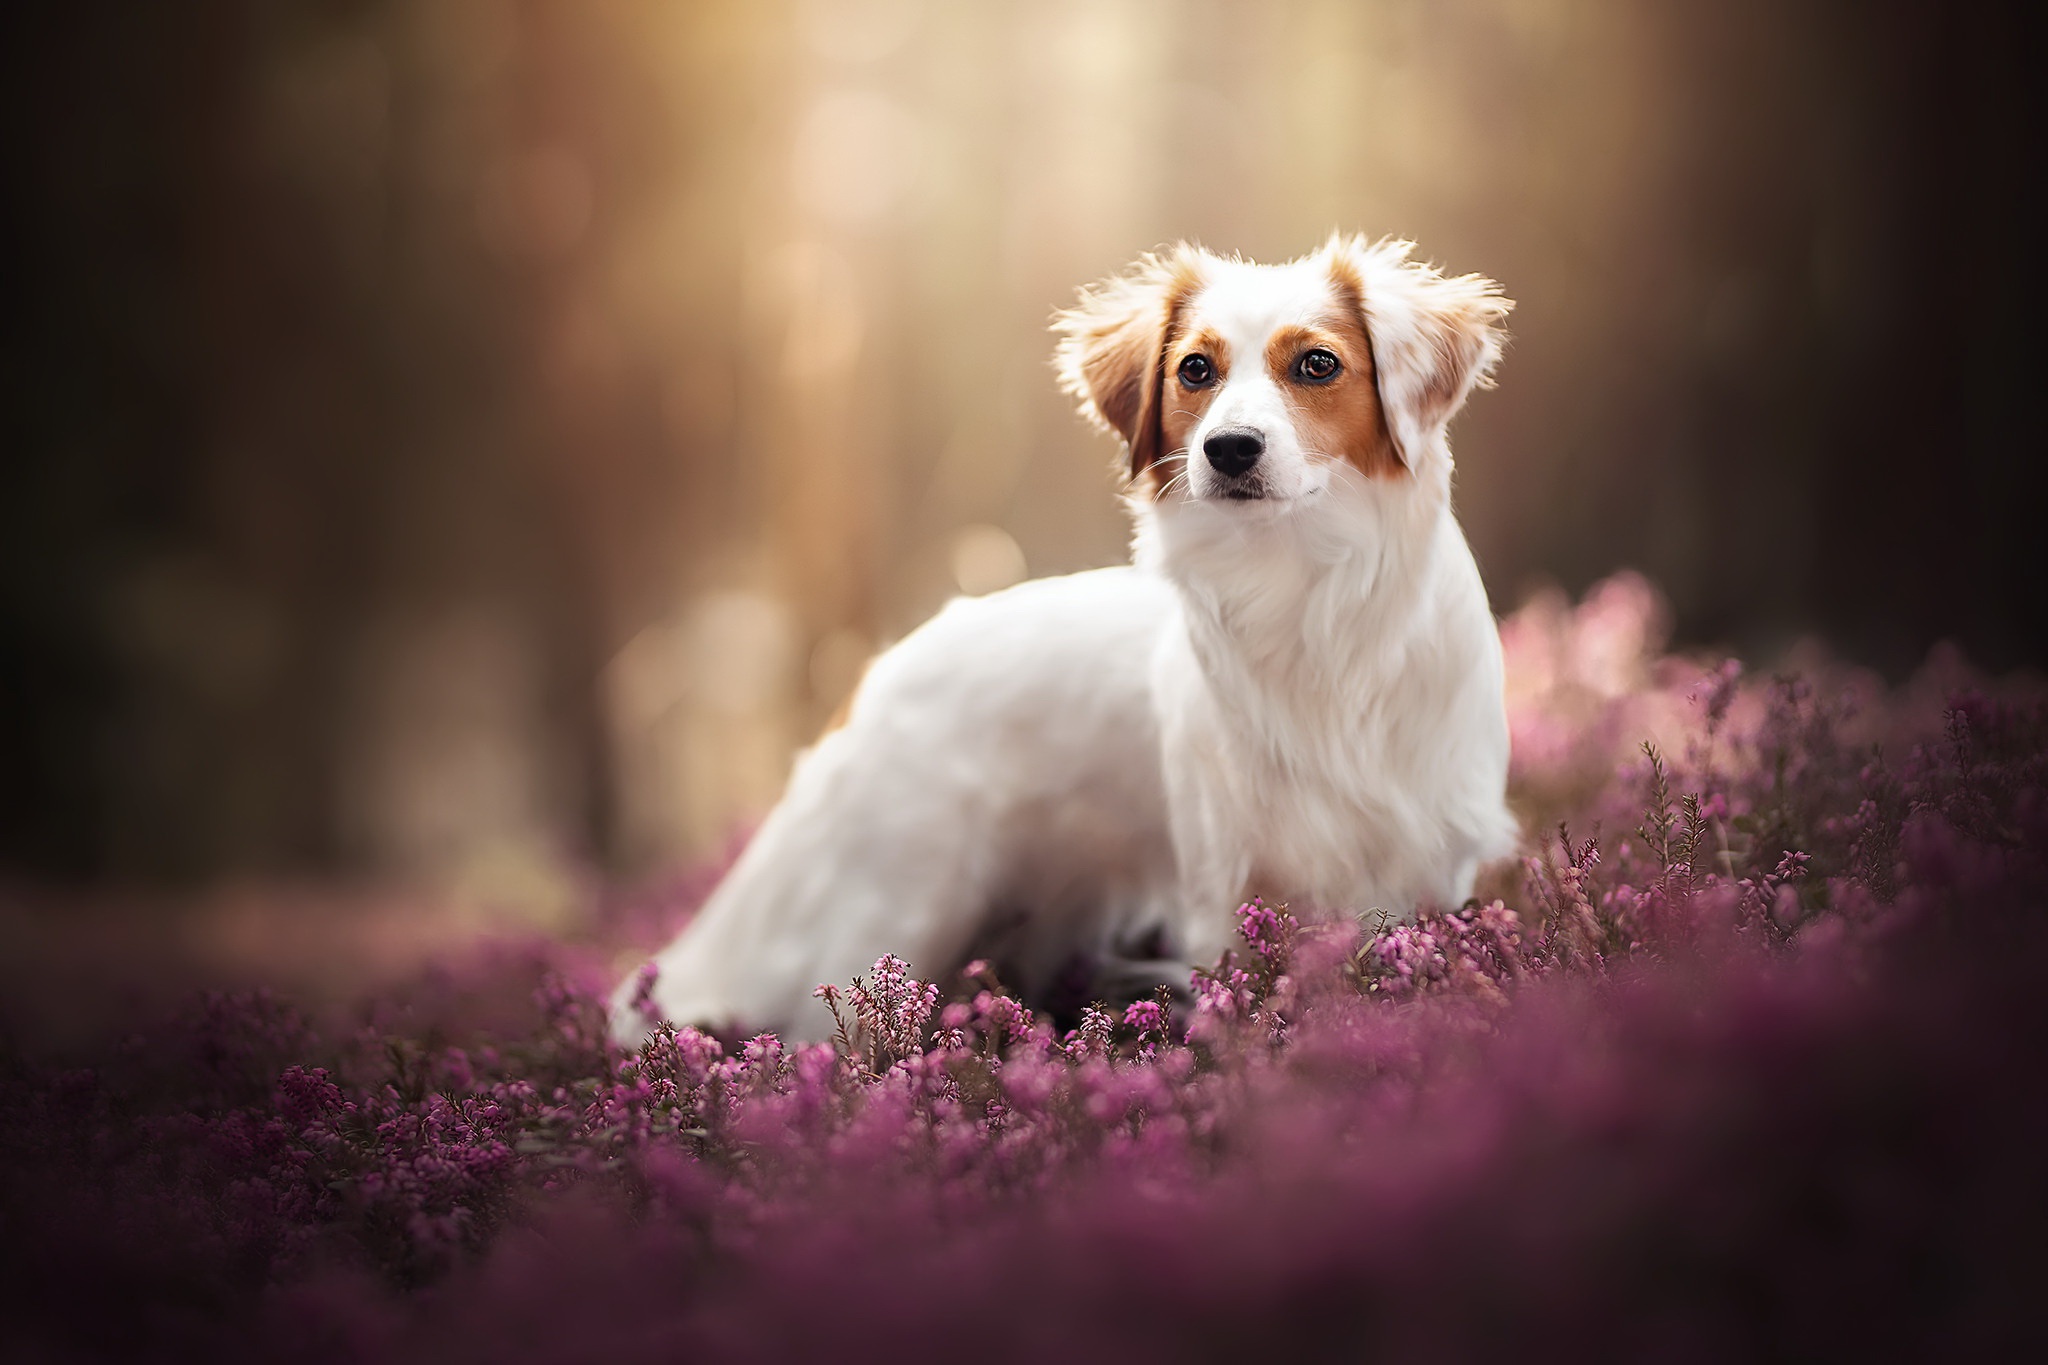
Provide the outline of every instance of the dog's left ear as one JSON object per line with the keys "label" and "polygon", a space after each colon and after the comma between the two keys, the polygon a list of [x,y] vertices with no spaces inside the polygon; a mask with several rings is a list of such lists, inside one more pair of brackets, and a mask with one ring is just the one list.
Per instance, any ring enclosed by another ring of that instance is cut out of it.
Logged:
{"label": "dog's left ear", "polygon": [[1199,250],[1182,244],[1160,254],[1146,254],[1124,273],[1083,291],[1078,305],[1055,314],[1052,326],[1058,337],[1054,361],[1062,389],[1080,400],[1082,414],[1121,437],[1128,450],[1128,475],[1135,480],[1161,458],[1160,398],[1164,357],[1178,311],[1199,282]]}
{"label": "dog's left ear", "polygon": [[1389,435],[1403,464],[1413,473],[1439,465],[1448,473],[1449,453],[1444,429],[1475,387],[1488,387],[1506,337],[1501,324],[1513,306],[1494,281],[1474,274],[1447,278],[1435,268],[1408,260],[1413,243],[1391,239],[1368,245],[1363,238],[1334,237],[1327,247],[1331,268],[1341,283],[1355,288],[1371,344],[1380,399]]}

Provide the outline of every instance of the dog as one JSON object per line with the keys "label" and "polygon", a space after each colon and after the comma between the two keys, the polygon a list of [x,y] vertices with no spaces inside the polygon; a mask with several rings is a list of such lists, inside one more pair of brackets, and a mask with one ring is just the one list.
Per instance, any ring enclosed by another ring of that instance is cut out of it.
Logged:
{"label": "dog", "polygon": [[1057,373],[1086,416],[1121,440],[1135,525],[1132,565],[1033,581],[950,605],[872,662],[840,724],[799,757],[785,794],[692,923],[612,998],[613,1035],[633,1045],[658,1021],[814,1041],[830,1030],[816,987],[845,982],[891,952],[931,979],[985,956],[1030,1000],[1082,965],[1096,996],[1132,999],[1215,961],[1233,940],[1236,908],[1256,894],[1304,910],[1394,913],[1464,902],[1481,864],[1513,851],[1519,832],[1505,800],[1509,749],[1499,637],[1480,574],[1452,510],[1448,424],[1475,387],[1490,385],[1511,303],[1493,281],[1418,264],[1408,242],[1336,236],[1310,255],[1272,267],[1182,244],[1142,258],[1055,317]]}

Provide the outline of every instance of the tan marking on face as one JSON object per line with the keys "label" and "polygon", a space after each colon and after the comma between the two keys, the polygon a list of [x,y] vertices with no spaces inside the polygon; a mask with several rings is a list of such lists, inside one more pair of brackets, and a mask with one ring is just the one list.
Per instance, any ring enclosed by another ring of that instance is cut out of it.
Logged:
{"label": "tan marking on face", "polygon": [[1151,498],[1158,499],[1167,484],[1181,472],[1187,432],[1193,428],[1179,412],[1191,406],[1184,400],[1190,396],[1176,377],[1180,359],[1191,351],[1183,337],[1188,306],[1201,287],[1202,279],[1193,262],[1182,262],[1165,293],[1163,318],[1156,339],[1157,345],[1152,376],[1151,428],[1145,441],[1143,462],[1132,472],[1143,480]]}
{"label": "tan marking on face", "polygon": [[1219,380],[1228,375],[1230,360],[1227,345],[1219,333],[1208,327],[1202,327],[1177,340],[1170,346],[1167,358],[1169,372],[1177,375],[1179,363],[1188,356],[1198,354],[1205,356],[1211,363]]}
{"label": "tan marking on face", "polygon": [[[1161,409],[1161,463],[1155,466],[1154,495],[1183,470],[1182,457],[1190,456],[1189,442],[1229,371],[1229,353],[1223,337],[1209,328],[1198,328],[1184,337],[1170,337],[1163,363],[1164,374]],[[1190,389],[1179,379],[1179,367],[1186,357],[1197,354],[1205,356],[1213,366],[1215,378],[1203,388]]]}
{"label": "tan marking on face", "polygon": [[[1381,404],[1370,336],[1366,326],[1361,282],[1349,262],[1339,257],[1331,261],[1332,302],[1327,314],[1312,328],[1281,328],[1267,345],[1268,370],[1288,396],[1303,447],[1313,458],[1342,459],[1370,478],[1399,478],[1407,473],[1390,434]],[[1343,368],[1334,379],[1318,384],[1295,378],[1292,366],[1305,351],[1319,347],[1333,352]]]}
{"label": "tan marking on face", "polygon": [[1127,447],[1129,475],[1135,482],[1158,462],[1160,454],[1160,401],[1164,384],[1164,355],[1186,301],[1201,285],[1206,255],[1183,243],[1158,256],[1145,256],[1129,271],[1084,292],[1078,305],[1056,316],[1054,328],[1063,338],[1054,353],[1063,388],[1084,401],[1084,410],[1120,436]]}

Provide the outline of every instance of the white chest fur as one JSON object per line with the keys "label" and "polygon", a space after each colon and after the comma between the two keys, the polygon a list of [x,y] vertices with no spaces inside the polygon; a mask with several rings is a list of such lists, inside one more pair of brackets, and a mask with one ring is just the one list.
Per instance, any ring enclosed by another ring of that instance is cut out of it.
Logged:
{"label": "white chest fur", "polygon": [[1163,766],[1191,945],[1196,954],[1228,940],[1204,908],[1257,892],[1316,911],[1409,910],[1421,903],[1455,904],[1469,894],[1477,864],[1511,850],[1516,829],[1503,801],[1508,752],[1498,638],[1470,552],[1446,508],[1412,505],[1418,490],[1346,486],[1332,490],[1319,504],[1259,522],[1202,504],[1161,508],[1140,541],[1140,560],[1173,579],[1181,605],[1181,629],[1161,635],[1153,663],[1161,716]]}

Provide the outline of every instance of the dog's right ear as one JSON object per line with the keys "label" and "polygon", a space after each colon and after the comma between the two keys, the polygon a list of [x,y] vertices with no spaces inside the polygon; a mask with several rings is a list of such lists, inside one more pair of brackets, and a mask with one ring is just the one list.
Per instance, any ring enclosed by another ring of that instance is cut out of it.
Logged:
{"label": "dog's right ear", "polygon": [[1383,416],[1400,462],[1412,472],[1448,478],[1451,462],[1444,429],[1475,387],[1491,387],[1490,375],[1501,354],[1505,338],[1502,323],[1514,305],[1495,282],[1477,275],[1447,277],[1435,268],[1409,260],[1413,243],[1390,238],[1371,244],[1364,237],[1333,236],[1325,250],[1338,277],[1357,298],[1371,345]]}
{"label": "dog's right ear", "polygon": [[1183,243],[1163,253],[1144,255],[1124,273],[1082,291],[1079,304],[1056,314],[1052,326],[1059,339],[1055,349],[1055,365],[1062,389],[1080,400],[1083,415],[1122,438],[1129,452],[1129,476],[1135,480],[1161,458],[1161,396],[1164,360],[1180,308],[1200,283],[1199,252]]}

